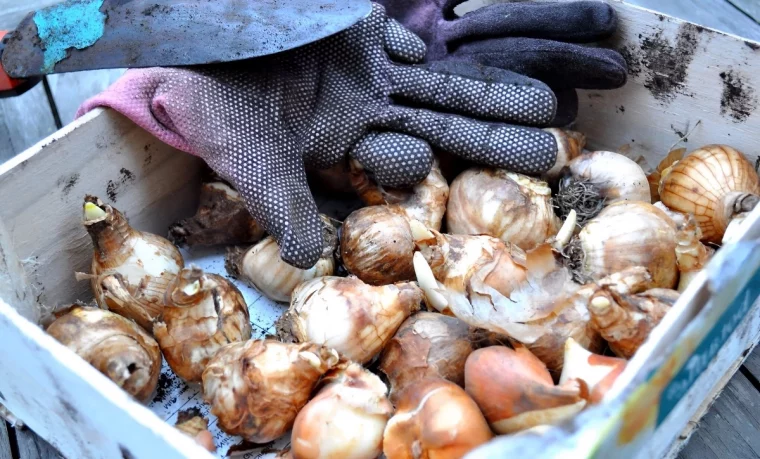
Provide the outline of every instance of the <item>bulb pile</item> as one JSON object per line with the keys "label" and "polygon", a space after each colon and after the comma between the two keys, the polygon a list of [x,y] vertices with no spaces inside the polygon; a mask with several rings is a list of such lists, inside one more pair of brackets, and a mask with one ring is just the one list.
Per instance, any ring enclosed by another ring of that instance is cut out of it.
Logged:
{"label": "bulb pile", "polygon": [[[582,152],[584,136],[556,131],[572,147],[551,172],[538,178],[472,165],[447,184],[436,160],[428,178],[411,189],[383,189],[353,160],[329,172],[366,205],[340,222],[324,215],[324,252],[314,268],[299,270],[280,260],[277,242],[265,234],[245,210],[237,192],[223,182],[204,183],[198,213],[171,226],[168,239],[132,228],[120,211],[91,195],[83,201],[83,225],[93,241],[92,272],[75,275],[90,282],[97,307],[74,306],[60,314],[47,331],[140,402],[148,402],[155,390],[163,356],[171,370],[185,382],[197,385],[222,431],[259,444],[290,435],[290,458],[459,457],[497,436],[542,429],[565,422],[593,405],[603,403],[621,374],[718,247],[741,233],[741,224],[760,199],[760,179],[746,156],[731,147],[713,144],[692,152],[674,151],[649,175],[635,162],[613,151]],[[192,246],[227,245],[227,272],[275,301],[290,305],[276,323],[277,337],[252,338],[251,315],[240,291],[224,277],[188,265],[171,241]],[[211,452],[215,449],[206,418],[197,413],[177,421],[177,427]]]}

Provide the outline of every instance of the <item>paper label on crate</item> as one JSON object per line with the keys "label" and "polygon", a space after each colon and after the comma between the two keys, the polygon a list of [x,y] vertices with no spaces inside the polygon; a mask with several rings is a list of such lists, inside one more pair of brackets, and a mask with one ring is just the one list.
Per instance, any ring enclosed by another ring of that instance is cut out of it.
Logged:
{"label": "paper label on crate", "polygon": [[[710,286],[713,296],[706,306],[708,319],[701,327],[707,327],[712,321],[712,326],[689,358],[665,388],[661,396],[656,426],[662,424],[669,414],[693,385],[697,379],[705,370],[721,348],[745,317],[760,294],[759,243],[740,243],[730,251],[716,253],[716,263],[709,265]],[[741,288],[718,318],[713,321],[709,320],[709,308],[719,309],[719,303]],[[745,279],[752,269],[756,270],[742,288],[740,279]],[[686,330],[693,336],[706,331],[691,328]]]}

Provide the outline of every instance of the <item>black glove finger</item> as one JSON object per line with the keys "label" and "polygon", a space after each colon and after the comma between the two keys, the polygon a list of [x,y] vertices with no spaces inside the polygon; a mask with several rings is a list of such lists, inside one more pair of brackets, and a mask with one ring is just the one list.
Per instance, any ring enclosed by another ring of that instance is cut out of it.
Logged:
{"label": "black glove finger", "polygon": [[392,95],[418,106],[475,117],[527,125],[542,126],[549,124],[555,118],[556,100],[554,95],[547,85],[518,74],[500,69],[475,65],[467,62],[449,61],[437,61],[432,63],[418,66],[393,66],[391,73]]}
{"label": "black glove finger", "polygon": [[557,99],[557,112],[554,120],[550,123],[550,127],[565,127],[572,123],[576,120],[578,112],[578,95],[576,90],[572,89],[555,89],[554,92]]}
{"label": "black glove finger", "polygon": [[510,125],[499,123],[489,123],[470,119],[455,115],[442,114],[427,110],[402,107],[393,107],[375,122],[378,126],[398,132],[404,132],[427,141],[433,147],[477,163],[530,175],[536,175],[551,169],[556,162],[559,146],[559,142],[552,133],[541,129]]}
{"label": "black glove finger", "polygon": [[443,37],[452,48],[461,43],[487,38],[510,37],[527,37],[557,40],[566,42],[585,43],[597,41],[612,36],[617,26],[617,18],[614,8],[604,2],[594,1],[586,1],[562,2],[527,2],[505,3],[490,5],[468,13],[461,18],[449,22],[444,26]]}
{"label": "black glove finger", "polygon": [[384,42],[385,50],[392,59],[402,62],[409,63],[414,63],[421,62],[425,57],[427,50],[425,43],[416,35],[404,27],[397,20],[389,18],[386,23],[384,38]]}
{"label": "black glove finger", "polygon": [[238,160],[232,176],[222,176],[228,181],[241,193],[252,216],[277,241],[282,259],[293,266],[303,269],[308,269],[314,266],[321,256],[323,248],[322,226],[314,199],[309,189],[303,163],[298,160],[287,160],[283,157],[272,156],[271,160],[261,161],[254,158]]}
{"label": "black glove finger", "polygon": [[433,154],[430,146],[422,139],[395,132],[371,132],[364,136],[350,153],[352,157],[361,163],[373,176],[380,185],[396,188],[411,187],[421,182],[430,172],[433,161]]}
{"label": "black glove finger", "polygon": [[505,69],[537,79],[555,88],[602,89],[616,89],[626,84],[628,71],[626,62],[618,52],[610,49],[588,47],[556,41],[524,38],[502,38],[465,43],[450,55],[450,59],[473,61],[483,65]]}

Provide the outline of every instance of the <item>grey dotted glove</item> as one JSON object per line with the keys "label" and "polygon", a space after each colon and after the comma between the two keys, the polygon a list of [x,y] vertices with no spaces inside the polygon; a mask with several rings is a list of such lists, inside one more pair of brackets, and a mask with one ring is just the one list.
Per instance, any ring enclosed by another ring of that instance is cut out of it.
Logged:
{"label": "grey dotted glove", "polygon": [[530,126],[546,126],[554,116],[557,103],[551,91],[542,84],[503,70],[456,62],[410,65],[423,59],[426,51],[423,41],[386,15],[382,6],[375,5],[371,14],[357,25],[325,39],[281,54],[228,64],[188,68],[131,69],[108,90],[83,104],[79,115],[97,106],[108,106],[120,112],[170,145],[203,158],[211,168],[236,188],[245,199],[254,218],[277,240],[284,261],[305,269],[314,265],[322,252],[321,222],[306,180],[305,167],[328,169],[348,154],[356,158],[384,186],[403,187],[417,184],[428,174],[432,163],[431,146],[478,163],[536,175],[553,167],[559,146],[551,133]]}

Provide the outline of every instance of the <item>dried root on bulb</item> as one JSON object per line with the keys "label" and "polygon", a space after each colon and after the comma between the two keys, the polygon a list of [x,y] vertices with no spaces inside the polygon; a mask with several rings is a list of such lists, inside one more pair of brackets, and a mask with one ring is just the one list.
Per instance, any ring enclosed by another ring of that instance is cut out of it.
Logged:
{"label": "dried root on bulb", "polygon": [[567,215],[571,209],[575,209],[578,213],[580,225],[597,216],[606,205],[622,201],[642,201],[651,204],[651,197],[647,178],[641,167],[629,158],[617,153],[606,151],[597,151],[581,155],[570,162],[562,171],[562,177],[559,182],[559,191],[555,199],[559,207],[561,217]]}
{"label": "dried root on bulb", "polygon": [[146,403],[152,399],[156,389],[162,361],[160,349],[156,341],[134,322],[111,312],[96,308],[74,306],[65,314],[55,320],[47,329],[47,333],[74,352],[140,402]]}
{"label": "dried root on bulb", "polygon": [[443,217],[446,210],[449,194],[449,185],[441,173],[438,160],[435,159],[430,172],[424,180],[410,189],[396,189],[383,187],[370,178],[361,164],[354,160],[351,161],[351,181],[357,193],[364,203],[369,206],[384,205],[400,208],[410,218],[416,219],[431,229],[440,230]]}
{"label": "dried root on bulb", "polygon": [[203,398],[211,407],[211,413],[217,416],[220,429],[231,435],[238,435],[251,442],[263,443],[275,440],[291,429],[298,413],[308,401],[314,388],[325,373],[339,363],[340,359],[336,351],[310,343],[300,344],[286,344],[271,340],[250,340],[243,343],[231,343],[221,349],[209,363],[202,376]]}
{"label": "dried root on bulb", "polygon": [[253,218],[246,207],[245,202],[237,191],[227,184],[221,181],[215,181],[201,184],[199,207],[194,216],[174,223],[169,230],[169,239],[178,246],[202,247],[206,246],[251,244],[260,240],[265,235],[265,230]]}
{"label": "dried root on bulb", "polygon": [[96,302],[101,308],[110,310],[136,322],[148,332],[152,334],[152,321],[162,313],[163,293],[167,286],[184,266],[184,261],[178,249],[167,240],[154,234],[139,231],[131,227],[124,216],[116,209],[104,203],[96,197],[88,195],[84,201],[83,223],[91,238],[95,249],[92,262],[90,275],[77,274],[78,279],[90,279]]}
{"label": "dried root on bulb", "polygon": [[177,376],[187,382],[201,382],[202,373],[209,361],[223,346],[232,342],[240,342],[250,340],[252,332],[247,304],[239,290],[232,283],[220,276],[204,272],[197,268],[186,268],[169,284],[164,297],[164,307],[161,319],[154,323],[154,334],[168,364]]}
{"label": "dried root on bulb", "polygon": [[269,236],[255,245],[247,249],[236,247],[228,248],[225,260],[225,268],[230,275],[257,289],[273,301],[282,302],[289,302],[294,289],[303,282],[319,277],[330,276],[335,272],[335,260],[333,254],[337,246],[337,230],[333,225],[329,217],[321,215],[323,226],[323,251],[321,257],[314,266],[308,269],[300,269],[282,260],[280,256],[279,246],[273,237]]}
{"label": "dried root on bulb", "polygon": [[595,218],[588,222],[571,243],[566,252],[570,258],[577,279],[597,281],[606,276],[633,267],[640,266],[645,268],[651,273],[655,286],[662,288],[673,288],[677,285],[678,275],[675,252],[676,244],[676,225],[670,217],[653,205],[645,202],[629,201],[621,201],[608,206]]}
{"label": "dried root on bulb", "polygon": [[281,337],[286,340],[291,337],[297,342],[308,342],[326,346],[336,350],[343,356],[358,363],[365,364],[379,354],[407,317],[419,310],[423,293],[414,283],[408,282],[382,286],[371,286],[354,277],[322,277],[303,283],[294,291],[290,307],[276,324]]}

